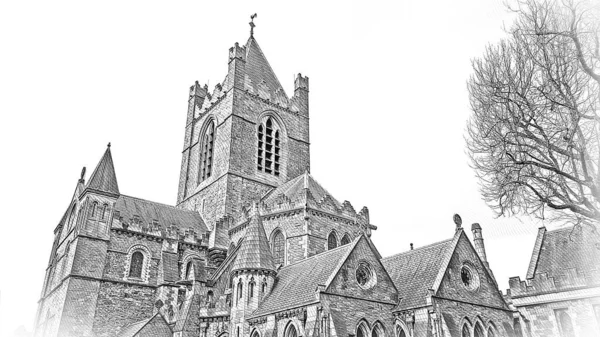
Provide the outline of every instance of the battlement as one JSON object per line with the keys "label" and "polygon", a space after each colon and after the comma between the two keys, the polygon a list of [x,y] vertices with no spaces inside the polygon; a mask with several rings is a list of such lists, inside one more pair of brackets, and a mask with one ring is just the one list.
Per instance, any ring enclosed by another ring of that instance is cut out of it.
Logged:
{"label": "battlement", "polygon": [[534,278],[530,279],[522,280],[518,277],[511,277],[509,280],[510,289],[507,291],[509,296],[513,298],[565,291],[585,287],[596,286],[600,286],[600,270],[596,269],[585,272],[578,271],[575,268],[565,269],[564,274],[552,277],[545,273],[536,274]]}
{"label": "battlement", "polygon": [[134,215],[134,216],[128,219],[124,219],[116,209],[111,226],[112,229],[121,230],[137,233],[148,236],[158,237],[164,239],[169,239],[189,244],[207,246],[209,237],[209,232],[205,233],[197,233],[195,229],[191,228],[181,228],[173,224],[161,224],[158,220],[144,221],[139,217]]}
{"label": "battlement", "polygon": [[294,90],[305,89],[303,90],[309,91],[309,78],[306,76],[302,76],[299,72],[295,79],[294,84]]}
{"label": "battlement", "polygon": [[234,46],[229,49],[229,62],[234,61],[232,60],[237,59],[245,62],[246,60],[246,50],[245,46],[241,46],[236,42]]}
{"label": "battlement", "polygon": [[206,83],[203,87],[200,86],[198,81],[195,81],[195,84],[190,87],[190,95],[189,93],[190,98],[197,96],[202,98],[206,97],[206,96],[208,92],[208,87]]}

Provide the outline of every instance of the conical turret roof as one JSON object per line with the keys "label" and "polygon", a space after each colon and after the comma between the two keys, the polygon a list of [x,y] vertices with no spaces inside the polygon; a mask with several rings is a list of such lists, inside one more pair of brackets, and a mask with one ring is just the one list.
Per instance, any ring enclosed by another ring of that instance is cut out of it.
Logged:
{"label": "conical turret roof", "polygon": [[120,194],[119,191],[114,167],[109,143],[105,152],[102,158],[95,169],[91,176],[87,185],[87,188],[90,189],[103,192],[107,192],[113,194]]}
{"label": "conical turret roof", "polygon": [[264,227],[262,223],[258,209],[258,205],[254,203],[251,217],[244,237],[241,243],[235,260],[232,267],[231,271],[240,270],[264,270],[275,271],[275,266],[274,261]]}

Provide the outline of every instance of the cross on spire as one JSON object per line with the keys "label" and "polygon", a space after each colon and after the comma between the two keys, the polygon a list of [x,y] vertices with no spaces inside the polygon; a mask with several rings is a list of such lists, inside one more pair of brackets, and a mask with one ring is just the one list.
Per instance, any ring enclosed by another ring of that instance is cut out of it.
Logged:
{"label": "cross on spire", "polygon": [[249,24],[251,28],[251,37],[253,37],[253,32],[255,25],[253,21],[257,16],[256,12],[255,14],[251,15],[251,22]]}

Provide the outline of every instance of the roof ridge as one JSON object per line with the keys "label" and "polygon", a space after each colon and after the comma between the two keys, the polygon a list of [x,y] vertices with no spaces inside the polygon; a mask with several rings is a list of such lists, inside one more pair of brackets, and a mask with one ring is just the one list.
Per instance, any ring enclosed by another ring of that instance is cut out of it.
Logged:
{"label": "roof ridge", "polygon": [[177,210],[193,213],[197,213],[198,212],[182,208],[179,208],[175,206],[166,204],[165,203],[157,202],[146,199],[141,198],[132,196],[130,195],[121,194],[121,196],[130,198],[150,203],[156,204],[167,207]]}
{"label": "roof ridge", "polygon": [[321,257],[330,252],[341,250],[341,248],[347,248],[351,246],[351,244],[344,244],[346,245],[341,245],[335,248],[329,249],[325,251],[306,258],[287,265],[280,269],[284,269],[293,266],[299,265],[303,263],[311,260],[317,257]]}
{"label": "roof ridge", "polygon": [[387,257],[382,258],[382,260],[388,260],[411,253],[419,251],[427,248],[431,248],[438,245],[451,242],[454,238],[453,236],[452,238],[440,241],[410,250],[398,253],[395,254]]}

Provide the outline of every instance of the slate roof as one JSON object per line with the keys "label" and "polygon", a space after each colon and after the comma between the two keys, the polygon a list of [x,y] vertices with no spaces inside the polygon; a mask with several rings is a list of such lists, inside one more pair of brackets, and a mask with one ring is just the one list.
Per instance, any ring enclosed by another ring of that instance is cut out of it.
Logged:
{"label": "slate roof", "polygon": [[580,272],[590,271],[598,268],[597,261],[600,261],[600,250],[596,246],[597,240],[590,239],[592,236],[585,227],[570,227],[548,231],[543,226],[539,231],[529,268],[527,278],[533,278],[536,274],[547,273],[549,278],[565,274],[566,270],[573,268]]}
{"label": "slate roof", "polygon": [[326,285],[331,276],[340,266],[359,240],[360,236],[351,244],[344,245],[281,268],[277,275],[272,291],[263,301],[251,317],[259,317],[273,312],[277,312],[298,307],[316,302],[316,290],[318,285]]}
{"label": "slate roof", "polygon": [[119,194],[119,191],[115,172],[111,153],[109,144],[103,156],[95,169],[92,174],[86,187],[94,190],[111,193],[112,194]]}
{"label": "slate roof", "polygon": [[281,185],[272,191],[263,198],[263,203],[270,205],[275,204],[277,200],[282,195],[291,200],[296,200],[301,196],[305,189],[309,191],[316,201],[319,202],[323,200],[327,197],[331,198],[331,199],[337,208],[342,208],[342,204],[337,200],[324,188],[307,172]]}
{"label": "slate roof", "polygon": [[[148,324],[152,321],[156,319],[161,320],[165,327],[167,327],[169,331],[171,330],[167,323],[159,312],[151,317],[132,324],[128,326],[123,330],[119,333],[118,337],[133,337],[139,334]],[[154,333],[157,331],[147,331],[142,335],[147,335],[147,333]],[[159,337],[168,337],[166,336],[156,336]],[[169,336],[170,337],[170,333]]]}
{"label": "slate roof", "polygon": [[231,269],[232,271],[239,270],[264,270],[275,271],[275,265],[268,240],[258,210],[256,202],[253,206],[253,213],[251,217],[243,239],[240,245],[239,251]]}
{"label": "slate roof", "polygon": [[262,51],[256,40],[251,36],[246,44],[246,61],[245,70],[250,79],[255,92],[257,92],[259,83],[264,82],[273,96],[280,89],[285,96],[285,92],[278,79]]}
{"label": "slate roof", "polygon": [[426,305],[426,297],[428,290],[433,288],[435,282],[446,256],[448,250],[451,249],[454,238],[426,246],[388,257],[382,259],[382,263],[388,272],[398,291],[399,304],[395,310],[399,310],[418,307]]}
{"label": "slate roof", "polygon": [[190,228],[194,229],[195,232],[199,234],[207,232],[208,230],[199,213],[194,211],[186,210],[163,204],[133,197],[124,195],[120,195],[115,204],[115,210],[120,212],[120,216],[127,222],[135,216],[136,214],[142,222],[148,224],[155,220],[164,228],[173,225],[180,229],[184,230]]}

